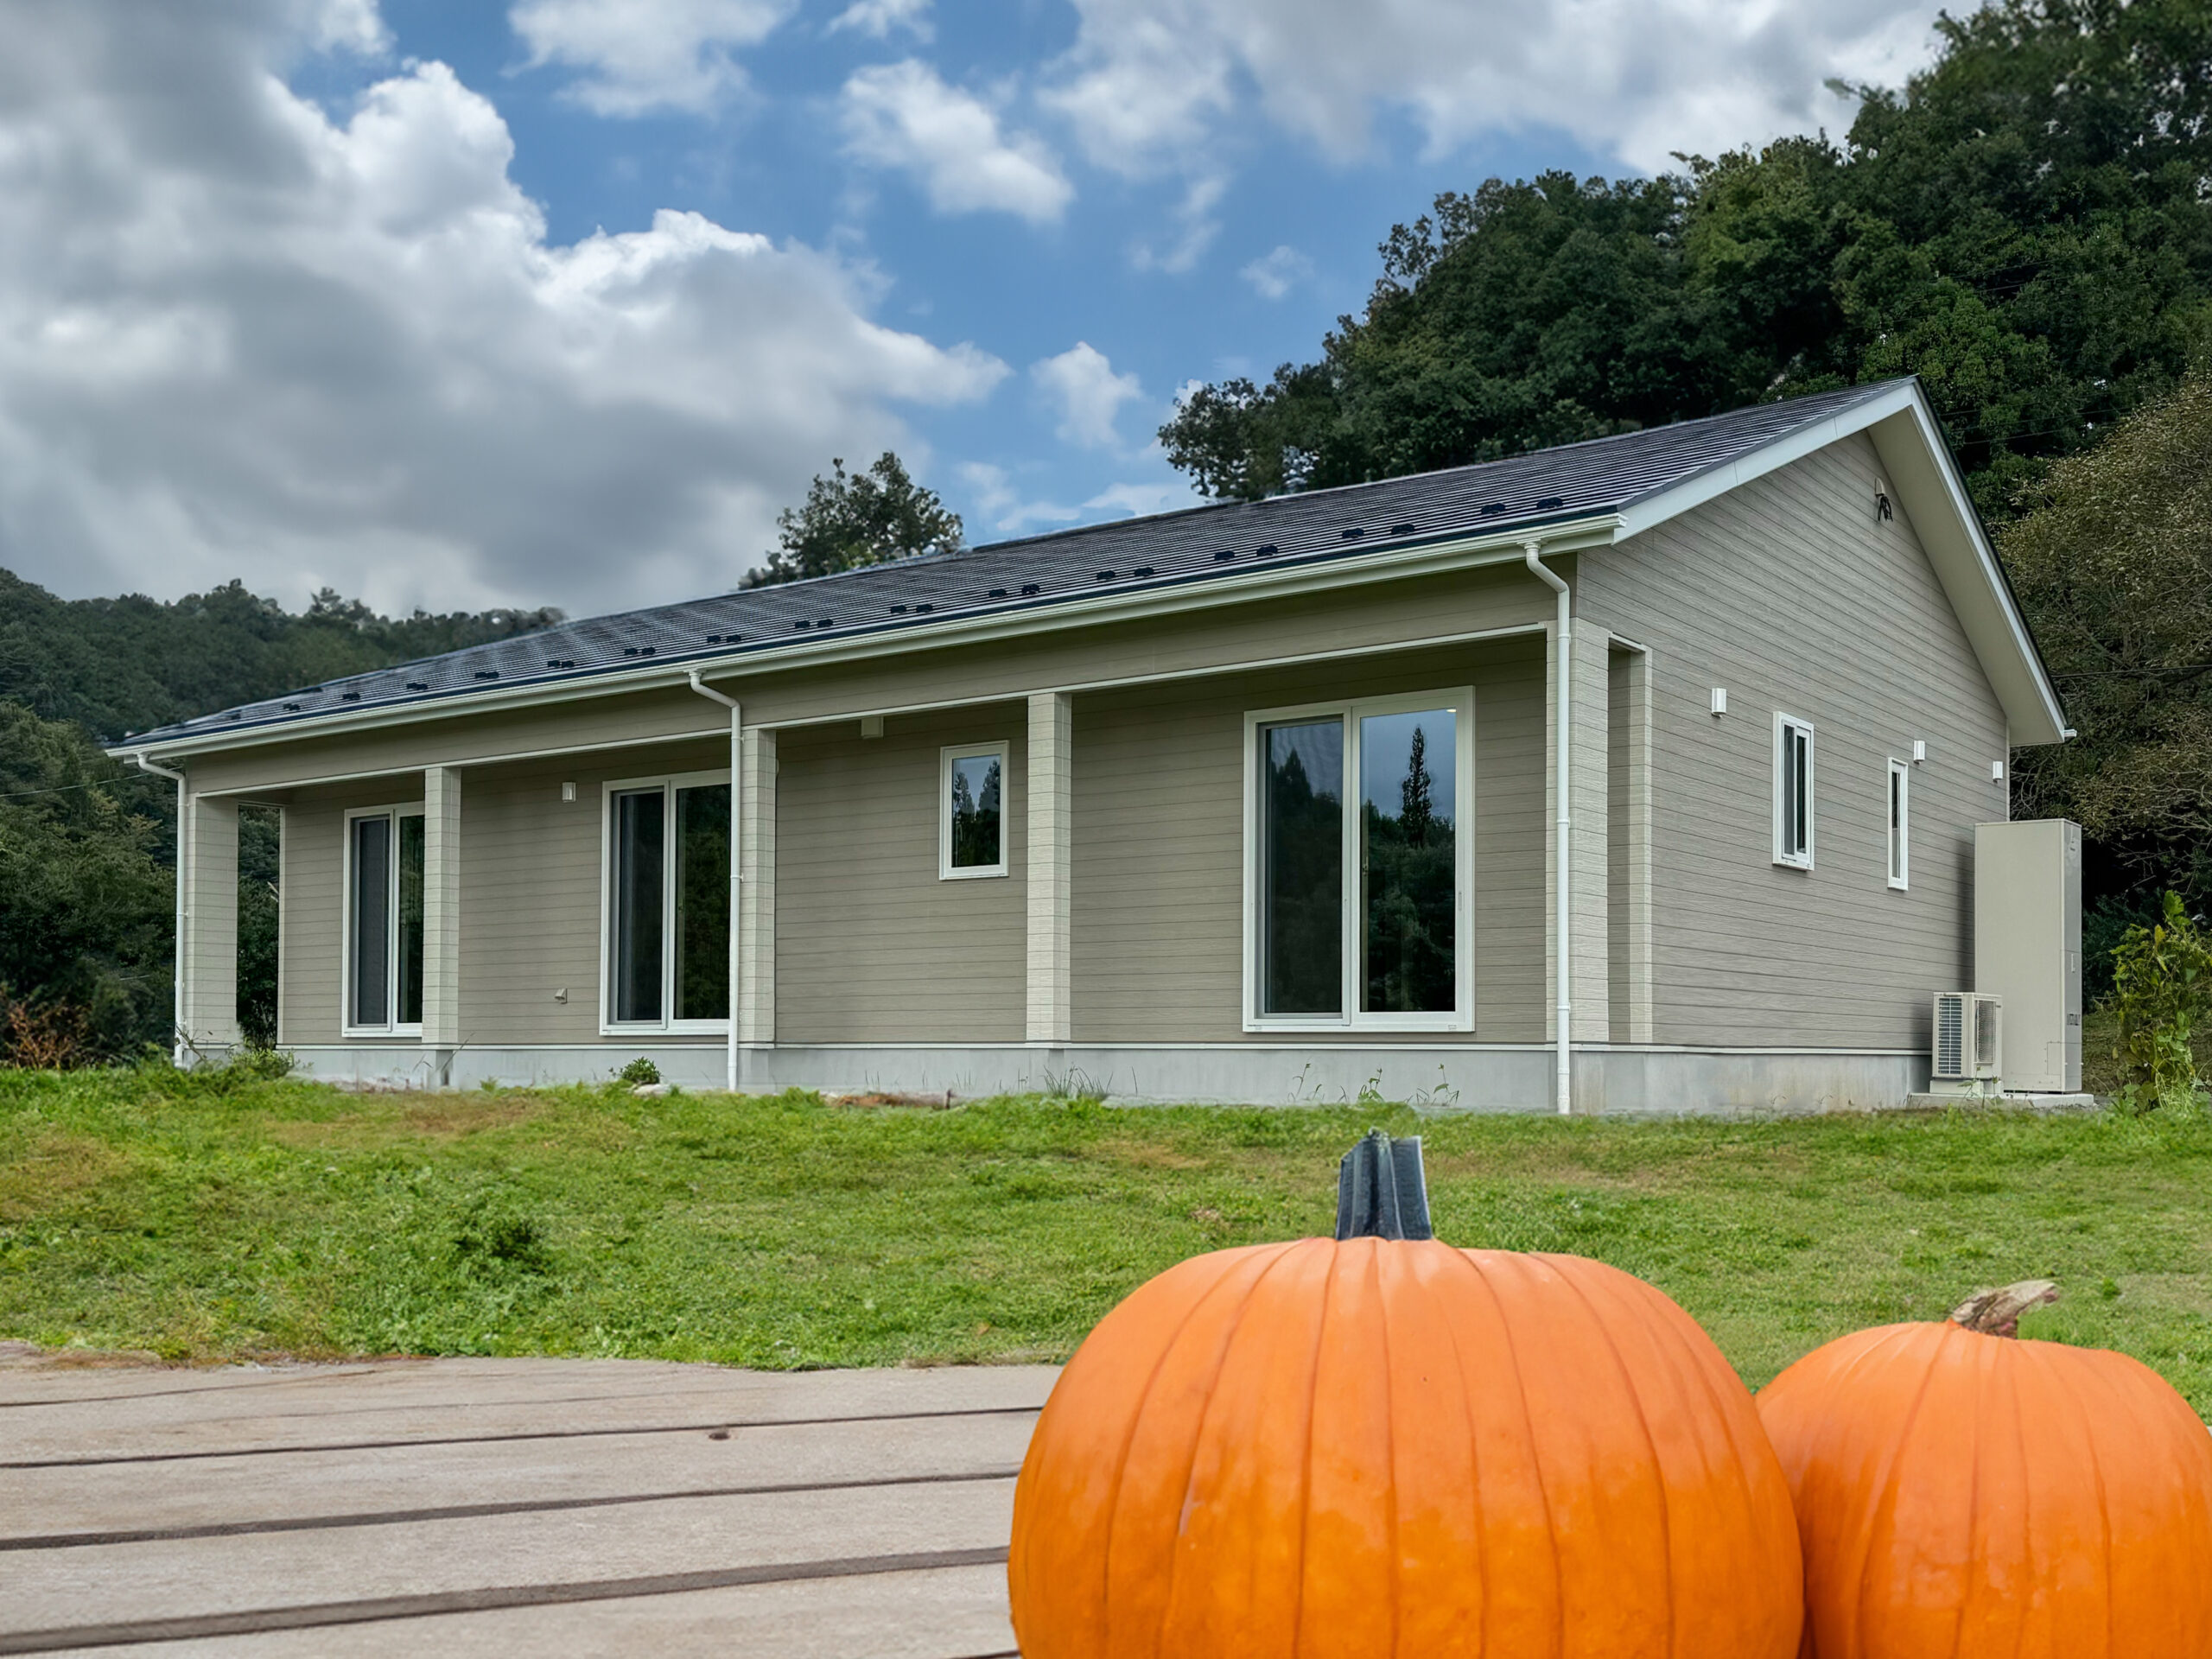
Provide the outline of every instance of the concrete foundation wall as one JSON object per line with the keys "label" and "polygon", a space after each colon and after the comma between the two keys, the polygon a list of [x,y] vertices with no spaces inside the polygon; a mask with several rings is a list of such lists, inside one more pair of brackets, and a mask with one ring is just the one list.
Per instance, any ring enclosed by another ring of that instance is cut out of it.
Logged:
{"label": "concrete foundation wall", "polygon": [[[1440,1043],[1299,1046],[1243,1043],[1216,1045],[798,1045],[741,1052],[741,1087],[750,1093],[801,1088],[841,1092],[944,1094],[970,1099],[1003,1093],[1097,1092],[1114,1103],[1341,1107],[1366,1096],[1433,1112],[1549,1112],[1554,1051],[1536,1046]],[[1578,1052],[1574,1069],[1575,1111],[1589,1115],[1752,1116],[1896,1109],[1927,1084],[1927,1058],[1916,1052],[1713,1052],[1618,1047]],[[701,1044],[470,1048],[437,1058],[418,1046],[353,1044],[295,1050],[302,1073],[328,1080],[415,1088],[606,1083],[630,1058],[652,1058],[664,1081],[689,1089],[719,1089],[725,1077],[725,1048]]]}

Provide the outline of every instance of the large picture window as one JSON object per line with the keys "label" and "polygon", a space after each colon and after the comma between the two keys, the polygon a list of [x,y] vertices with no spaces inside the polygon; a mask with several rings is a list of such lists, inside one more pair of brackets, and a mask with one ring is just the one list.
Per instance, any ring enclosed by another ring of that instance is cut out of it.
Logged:
{"label": "large picture window", "polygon": [[1472,697],[1460,690],[1255,714],[1248,717],[1247,1027],[1471,1029],[1471,957],[1467,927],[1471,884]]}
{"label": "large picture window", "polygon": [[346,1032],[347,1035],[417,1035],[421,1031],[423,1005],[424,839],[423,808],[417,804],[348,812],[346,823],[345,874]]}
{"label": "large picture window", "polygon": [[605,885],[607,988],[601,1025],[610,1032],[723,1027],[728,1014],[731,790],[727,773],[705,773],[609,785],[607,789]]}

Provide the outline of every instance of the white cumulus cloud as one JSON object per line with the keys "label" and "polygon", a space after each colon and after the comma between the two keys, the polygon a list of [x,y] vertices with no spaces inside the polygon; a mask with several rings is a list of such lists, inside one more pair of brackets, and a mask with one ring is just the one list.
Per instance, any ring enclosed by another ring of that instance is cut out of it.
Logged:
{"label": "white cumulus cloud", "polygon": [[521,0],[509,11],[510,24],[530,49],[532,67],[555,64],[583,72],[569,91],[575,99],[599,114],[629,118],[666,108],[702,114],[746,85],[744,73],[732,53],[765,40],[794,10],[794,0]]}
{"label": "white cumulus cloud", "polygon": [[1084,340],[1066,352],[1035,362],[1030,371],[1033,381],[1058,415],[1057,434],[1064,440],[1084,448],[1110,448],[1119,442],[1115,423],[1122,404],[1143,396],[1137,375],[1115,373],[1108,357]]}
{"label": "white cumulus cloud", "polygon": [[1482,132],[1554,128],[1635,167],[1664,168],[1675,150],[1714,151],[1834,119],[1841,108],[1823,89],[1828,77],[1892,79],[1926,57],[1933,0],[1077,0],[1078,36],[1048,97],[1073,122],[1095,162],[1129,172],[1188,164],[1251,119],[1250,97],[1274,124],[1341,160],[1361,153],[1377,111],[1408,115],[1441,153]]}
{"label": "white cumulus cloud", "polygon": [[902,29],[925,42],[933,38],[933,27],[930,19],[931,0],[855,0],[829,24],[829,33],[852,30],[880,41]]}
{"label": "white cumulus cloud", "polygon": [[[969,489],[976,511],[1000,536],[1014,537],[1041,527],[1069,524],[1082,516],[1079,510],[1047,500],[1026,499],[1006,468],[990,463],[965,461],[957,470]],[[983,537],[971,536],[971,540],[982,541]]]}
{"label": "white cumulus cloud", "polygon": [[1266,255],[1251,261],[1241,269],[1240,274],[1263,299],[1278,300],[1286,296],[1294,286],[1313,276],[1313,262],[1307,256],[1286,245],[1280,245]]}
{"label": "white cumulus cloud", "polygon": [[1121,482],[1111,485],[1084,503],[1085,514],[1101,516],[1114,514],[1139,517],[1205,505],[1206,499],[1185,480],[1139,482]]}
{"label": "white cumulus cloud", "polygon": [[1048,150],[1031,136],[1003,133],[996,112],[976,95],[948,84],[928,65],[909,59],[898,63],[872,66],[854,73],[842,88],[841,114],[849,153],[874,165],[913,173],[939,212],[1003,211],[1037,222],[1058,219],[1073,197],[1073,189]]}
{"label": "white cumulus cloud", "polygon": [[326,584],[390,607],[551,602],[588,612],[728,588],[773,543],[775,515],[834,454],[870,454],[907,439],[895,407],[979,398],[1007,370],[969,345],[941,346],[873,320],[877,281],[823,253],[666,211],[647,227],[558,245],[508,171],[513,143],[498,111],[440,64],[412,65],[372,86],[342,124],[288,90],[276,70],[334,37],[369,44],[359,6],[238,0],[220,10],[0,0],[0,564],[66,593],[180,592],[237,577],[295,601]]}

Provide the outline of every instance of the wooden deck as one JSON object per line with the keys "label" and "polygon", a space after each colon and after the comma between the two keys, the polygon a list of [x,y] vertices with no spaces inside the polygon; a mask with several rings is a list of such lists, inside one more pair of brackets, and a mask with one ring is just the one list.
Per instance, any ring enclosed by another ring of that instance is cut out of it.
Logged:
{"label": "wooden deck", "polygon": [[1054,1372],[1044,1367],[769,1374],[643,1362],[463,1359],[194,1371],[157,1368],[68,1369],[23,1356],[0,1366],[0,1654],[65,1652],[244,1656],[534,1653],[679,1656],[752,1651],[855,1659],[994,1659],[1014,1655],[1003,1569],[1014,1477]]}

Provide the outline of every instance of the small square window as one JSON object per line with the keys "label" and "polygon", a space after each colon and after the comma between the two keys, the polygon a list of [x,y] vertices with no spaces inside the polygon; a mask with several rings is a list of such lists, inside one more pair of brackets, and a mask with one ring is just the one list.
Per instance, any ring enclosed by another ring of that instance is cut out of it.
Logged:
{"label": "small square window", "polygon": [[1001,742],[947,747],[942,750],[939,786],[941,879],[1001,876],[1007,874],[1005,789],[1008,746]]}
{"label": "small square window", "polygon": [[1775,718],[1774,861],[1780,865],[1810,870],[1814,865],[1815,769],[1814,760],[1814,728],[1808,721],[1779,712]]}
{"label": "small square window", "polygon": [[1887,885],[1891,889],[1905,890],[1909,887],[1909,792],[1910,768],[1907,763],[1893,759],[1887,762]]}

